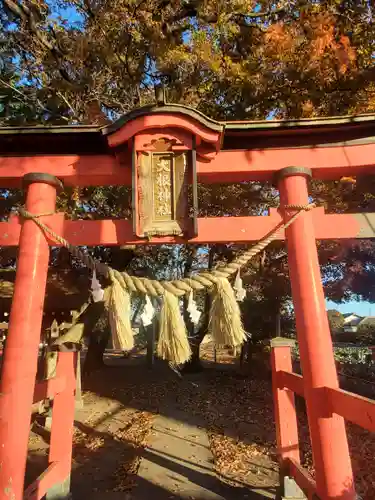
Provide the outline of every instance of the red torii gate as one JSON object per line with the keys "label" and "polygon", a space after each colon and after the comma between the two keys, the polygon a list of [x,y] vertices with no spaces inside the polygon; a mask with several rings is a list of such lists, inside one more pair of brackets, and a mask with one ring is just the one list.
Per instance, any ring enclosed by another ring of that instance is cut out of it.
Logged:
{"label": "red torii gate", "polygon": [[[253,242],[263,237],[283,219],[287,220],[291,205],[305,206],[309,203],[308,178],[335,179],[343,176],[375,173],[375,142],[372,135],[375,123],[375,116],[365,116],[294,121],[238,122],[217,122],[185,106],[165,104],[136,109],[108,128],[76,126],[65,127],[0,128],[0,187],[22,187],[26,188],[26,209],[41,220],[73,245],[106,245],[178,243]],[[374,238],[375,214],[325,214],[321,207],[299,217],[280,237],[287,240],[290,273],[304,379],[291,372],[290,348],[281,341],[275,342],[272,350],[277,434],[280,463],[284,474],[292,475],[311,499],[315,494],[323,500],[355,500],[355,492],[344,418],[375,431],[375,406],[373,402],[339,389],[319,267],[316,239]],[[50,245],[59,245],[44,235],[34,222],[11,217],[9,221],[0,223],[0,246],[19,246],[16,282],[1,380],[0,447],[0,500],[42,499],[46,494],[48,499],[67,498],[69,488],[75,388],[74,357],[72,353],[60,353],[56,378],[35,385],[38,350]],[[196,183],[230,183],[252,180],[277,182],[281,201],[280,210],[271,210],[268,216],[248,217],[197,218],[197,200]],[[133,185],[133,220],[67,221],[62,214],[54,214],[56,197],[61,186],[109,185]],[[55,396],[49,467],[24,493],[23,489],[32,403],[47,396]],[[305,396],[317,482],[311,480],[299,465],[298,435],[292,391]],[[163,167],[173,179],[173,188],[165,200],[172,203],[166,211],[147,213],[147,207],[155,202],[154,187],[147,182],[155,175],[153,158],[164,161]],[[183,196],[185,183],[193,188],[193,207],[187,207]]]}

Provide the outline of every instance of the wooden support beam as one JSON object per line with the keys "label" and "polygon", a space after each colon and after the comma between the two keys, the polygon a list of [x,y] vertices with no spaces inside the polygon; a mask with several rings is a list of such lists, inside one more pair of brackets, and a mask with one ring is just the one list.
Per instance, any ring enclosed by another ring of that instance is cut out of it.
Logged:
{"label": "wooden support beam", "polygon": [[286,460],[287,467],[290,475],[304,492],[307,496],[309,500],[313,500],[314,496],[316,493],[316,483],[308,473],[297,461],[292,458],[288,457]]}
{"label": "wooden support beam", "polygon": [[[198,218],[198,236],[188,240],[178,237],[154,237],[150,241],[134,237],[132,221],[119,219],[113,220],[74,220],[64,220],[64,214],[58,214],[44,218],[44,222],[58,234],[62,236],[73,245],[82,245],[89,246],[104,245],[109,246],[130,244],[134,245],[149,244],[178,244],[187,243],[202,244],[225,243],[249,243],[258,241],[275,228],[281,221],[281,217],[277,210],[272,209],[269,216]],[[328,239],[365,238],[375,237],[375,214],[325,214],[323,208],[318,208],[313,211],[313,218],[316,238],[321,240]],[[21,227],[18,217],[12,217],[9,222],[0,222],[0,246],[18,246],[19,238]],[[276,239],[285,240],[285,233],[281,232]],[[50,245],[59,246],[54,240],[49,239]]]}
{"label": "wooden support beam", "polygon": [[[375,174],[375,144],[361,144],[348,146],[316,146],[312,147],[221,151],[210,161],[201,158],[197,160],[197,167],[198,183],[224,183],[259,180],[261,181],[272,180],[275,173],[285,167],[296,165],[310,168],[313,172],[313,177],[324,179],[338,179],[343,176],[352,175]],[[42,172],[52,174],[59,178],[68,186],[109,185],[131,185],[131,158],[121,158],[121,162],[113,155],[52,155],[50,156],[9,156],[0,158],[0,187],[20,187],[23,176],[31,172]]]}
{"label": "wooden support beam", "polygon": [[291,349],[293,341],[289,339],[276,338],[271,340],[272,390],[273,388],[275,420],[276,430],[277,452],[280,465],[280,471],[282,475],[286,475],[285,462],[286,458],[291,458],[300,463],[300,455],[298,433],[298,428],[294,394],[283,382],[282,375],[292,372],[292,362]]}
{"label": "wooden support beam", "polygon": [[50,379],[44,380],[40,382],[35,384],[33,403],[37,403],[45,399],[52,398],[57,394],[61,393],[65,389],[66,385],[66,380],[65,376],[61,377],[54,377]]}
{"label": "wooden support beam", "polygon": [[325,387],[327,404],[331,412],[341,416],[353,423],[371,432],[375,432],[375,401],[341,389],[331,388]]}
{"label": "wooden support beam", "polygon": [[282,387],[290,390],[302,397],[304,397],[304,388],[303,377],[300,375],[295,373],[284,371],[278,373],[279,380]]}
{"label": "wooden support beam", "polygon": [[40,500],[45,497],[47,491],[57,483],[63,479],[63,468],[61,462],[52,462],[48,467],[33,483],[29,485],[27,489],[24,491],[23,500]]}

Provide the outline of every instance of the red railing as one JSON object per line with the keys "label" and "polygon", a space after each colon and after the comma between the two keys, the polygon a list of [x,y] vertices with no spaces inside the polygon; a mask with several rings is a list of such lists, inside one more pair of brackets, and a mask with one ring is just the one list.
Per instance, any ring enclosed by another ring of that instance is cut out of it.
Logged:
{"label": "red railing", "polygon": [[[304,468],[300,464],[300,456],[295,398],[294,394],[304,397],[304,381],[303,376],[293,373],[291,349],[295,342],[287,339],[275,339],[271,344],[272,376],[278,456],[282,475],[292,477],[307,496],[309,500],[317,498],[317,491],[315,482]],[[341,389],[325,387],[317,390],[325,391],[325,406],[323,410],[326,416],[336,414],[351,422],[360,426],[368,431],[375,432],[375,401]]]}
{"label": "red railing", "polygon": [[40,500],[51,490],[56,491],[56,499],[60,493],[62,499],[69,492],[72,454],[72,445],[75,405],[76,376],[77,352],[59,352],[58,357],[55,377],[36,384],[34,392],[34,404],[47,398],[53,398],[52,421],[48,466],[46,470],[31,484],[27,488],[24,493],[24,500]]}

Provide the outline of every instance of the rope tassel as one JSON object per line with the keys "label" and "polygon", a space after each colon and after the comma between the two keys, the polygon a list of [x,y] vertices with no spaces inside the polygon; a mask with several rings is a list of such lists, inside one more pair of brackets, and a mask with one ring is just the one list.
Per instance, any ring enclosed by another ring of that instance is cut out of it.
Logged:
{"label": "rope tassel", "polygon": [[120,283],[111,273],[112,283],[108,304],[109,321],[111,330],[113,348],[124,351],[130,351],[134,346],[134,338],[130,320],[131,304],[130,295],[127,289],[122,287]]}
{"label": "rope tassel", "polygon": [[227,278],[217,278],[215,285],[212,292],[213,298],[211,308],[208,332],[211,336],[216,346],[226,346],[235,347],[241,345],[246,339],[246,335],[242,325],[240,309],[236,297],[235,293]]}
{"label": "rope tassel", "polygon": [[191,356],[191,351],[187,336],[185,324],[181,315],[179,304],[179,299],[171,293],[166,291],[163,297],[163,302],[160,315],[159,338],[157,349],[157,355],[161,358],[170,362],[175,365],[183,364],[189,360]]}

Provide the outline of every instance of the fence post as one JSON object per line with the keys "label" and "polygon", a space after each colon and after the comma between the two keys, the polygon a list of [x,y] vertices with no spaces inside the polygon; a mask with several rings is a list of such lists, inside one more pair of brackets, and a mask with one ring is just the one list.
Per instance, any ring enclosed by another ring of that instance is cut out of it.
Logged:
{"label": "fence post", "polygon": [[277,448],[277,452],[282,476],[286,474],[285,465],[285,459],[290,458],[300,463],[300,458],[297,421],[294,393],[290,390],[282,387],[281,381],[278,372],[283,371],[292,372],[292,364],[291,349],[295,344],[294,340],[279,337],[271,340],[271,352],[272,382],[274,402]]}
{"label": "fence post", "polygon": [[46,495],[46,500],[61,500],[70,498],[70,481],[72,454],[72,446],[75,410],[76,374],[78,352],[59,352],[56,370],[56,377],[65,377],[66,383],[65,389],[54,397],[52,415],[52,424],[49,457],[49,463],[58,462],[62,469],[62,481],[50,488]]}

